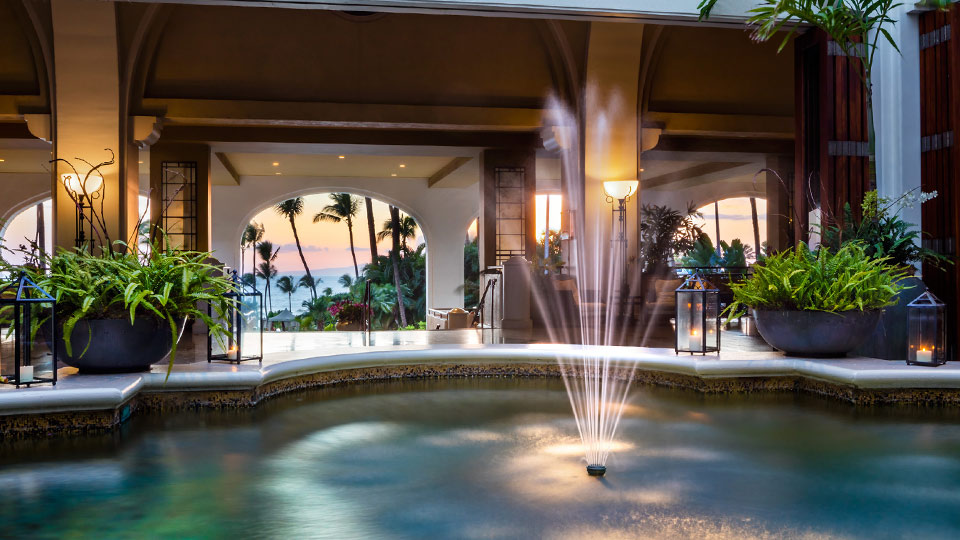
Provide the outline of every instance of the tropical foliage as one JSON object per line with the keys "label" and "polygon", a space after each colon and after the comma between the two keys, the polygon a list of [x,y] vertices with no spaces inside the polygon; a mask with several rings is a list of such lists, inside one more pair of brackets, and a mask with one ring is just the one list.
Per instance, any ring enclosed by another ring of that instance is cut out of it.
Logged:
{"label": "tropical foliage", "polygon": [[328,312],[335,318],[338,323],[362,323],[364,319],[365,313],[370,309],[365,304],[348,300],[343,300],[333,304],[328,308]]}
{"label": "tropical foliage", "polygon": [[550,231],[549,236],[549,251],[545,254],[547,250],[547,246],[545,242],[546,237],[538,239],[536,251],[533,258],[533,267],[539,273],[560,273],[565,265],[563,257],[561,239],[562,241],[562,235],[560,231]]}
{"label": "tropical foliage", "polygon": [[907,274],[888,263],[889,259],[869,257],[861,245],[849,242],[836,251],[823,246],[816,252],[811,252],[806,244],[767,257],[763,264],[754,266],[754,275],[741,284],[731,284],[735,301],[725,310],[731,318],[739,316],[748,308],[779,310],[801,310],[833,312],[878,310],[894,304],[897,294],[903,287],[897,282]]}
{"label": "tropical foliage", "polygon": [[697,241],[703,234],[695,219],[702,219],[702,215],[691,202],[685,213],[678,211],[666,206],[644,205],[641,210],[641,257],[645,272],[656,272],[666,268],[675,257],[691,251]]}
{"label": "tropical foliage", "polygon": [[355,271],[355,276],[359,277],[359,268],[357,263],[353,233],[353,221],[359,210],[359,199],[347,193],[333,193],[329,195],[332,203],[324,207],[321,212],[317,213],[313,218],[314,223],[325,221],[336,223],[343,221],[347,224],[352,258]]}
{"label": "tropical foliage", "polygon": [[464,306],[470,309],[476,306],[479,302],[480,269],[479,260],[478,238],[475,237],[472,241],[465,243],[464,248],[464,284],[463,288],[464,298]]}
{"label": "tropical foliage", "polygon": [[[129,318],[132,325],[137,318],[154,318],[169,328],[173,342],[168,369],[169,374],[175,358],[180,330],[188,319],[200,320],[208,326],[214,339],[223,340],[227,332],[199,307],[205,302],[211,305],[216,318],[222,318],[230,305],[224,294],[236,289],[234,283],[222,274],[220,269],[208,263],[211,253],[175,250],[162,247],[166,242],[154,241],[146,255],[122,246],[96,255],[83,250],[68,251],[62,250],[51,256],[41,254],[43,266],[26,266],[16,269],[0,262],[0,271],[16,276],[21,270],[38,285],[52,294],[57,301],[57,318],[61,323],[67,353],[72,355],[76,345],[82,345],[81,356],[87,351],[92,335],[82,344],[74,344],[71,338],[76,324],[82,320]],[[46,271],[37,269],[46,266]]]}
{"label": "tropical foliage", "polygon": [[903,220],[900,216],[901,210],[927,201],[937,196],[937,193],[909,192],[894,200],[880,197],[876,191],[870,191],[865,194],[861,207],[861,215],[858,219],[848,202],[844,207],[844,217],[841,223],[822,227],[822,243],[836,251],[843,243],[854,242],[861,244],[868,256],[876,258],[885,258],[893,265],[906,266],[919,262],[924,262],[938,266],[949,261],[946,257],[923,247],[920,241],[920,233],[914,225]]}
{"label": "tropical foliage", "polygon": [[739,238],[732,240],[730,244],[722,240],[720,242],[720,255],[708,235],[702,234],[695,243],[693,248],[679,260],[681,266],[704,268],[710,267],[729,268],[742,268],[747,266],[747,258],[753,255],[751,246],[745,246]]}
{"label": "tropical foliage", "polygon": [[305,272],[306,283],[312,285],[306,288],[310,290],[312,298],[316,298],[315,280],[313,278],[304,255],[295,221],[297,217],[303,213],[304,203],[302,196],[297,198],[288,199],[275,205],[275,211],[286,218],[290,224],[299,256]]}

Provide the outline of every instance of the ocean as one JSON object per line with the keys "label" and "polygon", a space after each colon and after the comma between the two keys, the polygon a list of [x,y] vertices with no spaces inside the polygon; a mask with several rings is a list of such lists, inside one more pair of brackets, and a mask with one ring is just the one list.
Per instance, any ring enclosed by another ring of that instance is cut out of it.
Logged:
{"label": "ocean", "polygon": [[[292,307],[291,311],[295,314],[303,312],[302,302],[311,299],[310,289],[298,288],[291,296],[288,304],[288,295],[280,291],[275,284],[277,280],[271,280],[272,307],[268,304],[265,291],[265,280],[257,278],[257,289],[264,293],[264,306],[269,311],[278,311]],[[346,292],[345,288],[338,283],[339,278],[346,272],[341,272],[334,274],[328,274],[330,268],[311,272],[315,278],[322,280],[317,286],[317,295],[322,295],[325,288],[330,287],[334,294]],[[287,272],[278,274],[278,277],[289,276],[296,282],[306,273],[302,272]],[[349,275],[353,276],[352,267]]]}

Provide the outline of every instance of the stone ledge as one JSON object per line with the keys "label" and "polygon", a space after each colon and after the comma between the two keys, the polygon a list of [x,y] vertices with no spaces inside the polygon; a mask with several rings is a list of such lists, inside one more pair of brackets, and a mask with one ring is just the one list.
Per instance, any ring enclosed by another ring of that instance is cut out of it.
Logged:
{"label": "stone ledge", "polygon": [[396,378],[424,378],[458,376],[561,376],[558,360],[577,361],[585,354],[608,359],[622,377],[631,377],[639,383],[691,389],[706,393],[807,392],[860,405],[895,403],[960,404],[960,370],[949,365],[938,368],[911,367],[904,364],[872,359],[819,360],[783,357],[772,353],[739,353],[735,356],[676,356],[672,350],[627,348],[538,345],[497,345],[366,350],[342,354],[298,358],[293,354],[277,355],[279,360],[260,368],[251,364],[237,368],[207,363],[178,366],[167,380],[163,372],[102,376],[67,376],[61,384],[0,393],[0,432],[6,437],[77,433],[112,429],[137,412],[206,407],[249,407],[278,394],[319,386]]}

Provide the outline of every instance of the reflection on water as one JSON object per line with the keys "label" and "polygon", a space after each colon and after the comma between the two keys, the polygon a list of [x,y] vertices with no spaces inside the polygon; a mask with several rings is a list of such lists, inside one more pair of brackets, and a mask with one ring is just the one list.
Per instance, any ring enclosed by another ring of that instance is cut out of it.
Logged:
{"label": "reflection on water", "polygon": [[583,475],[583,458],[562,382],[554,380],[469,379],[395,382],[321,390],[277,399],[253,411],[205,412],[138,418],[118,435],[56,441],[44,440],[5,446],[0,471],[0,537],[58,537],[415,538],[764,538],[791,537],[870,538],[889,537],[956,538],[960,532],[960,429],[955,420],[956,410],[924,409],[924,421],[911,409],[852,410],[835,403],[796,397],[716,398],[659,389],[638,391],[625,412],[620,440],[611,453],[612,472],[602,480]]}

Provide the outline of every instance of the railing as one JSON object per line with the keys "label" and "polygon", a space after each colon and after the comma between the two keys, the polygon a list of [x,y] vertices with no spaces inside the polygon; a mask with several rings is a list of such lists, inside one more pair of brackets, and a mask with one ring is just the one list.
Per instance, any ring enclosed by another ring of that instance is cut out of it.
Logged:
{"label": "railing", "polygon": [[[495,299],[496,284],[498,280],[495,278],[487,282],[482,295],[477,305],[476,311],[479,318],[479,326],[482,330],[485,325],[485,314],[484,316],[486,300],[488,295],[493,288],[493,294],[491,304],[491,314],[495,313],[494,307],[495,307]],[[493,324],[491,324],[491,329],[493,328]]]}
{"label": "railing", "polygon": [[363,335],[363,342],[364,346],[368,346],[372,345],[372,318],[371,295],[371,279],[366,279],[362,303],[365,305],[362,329]]}

